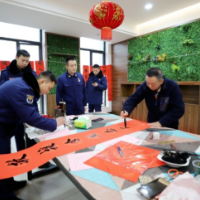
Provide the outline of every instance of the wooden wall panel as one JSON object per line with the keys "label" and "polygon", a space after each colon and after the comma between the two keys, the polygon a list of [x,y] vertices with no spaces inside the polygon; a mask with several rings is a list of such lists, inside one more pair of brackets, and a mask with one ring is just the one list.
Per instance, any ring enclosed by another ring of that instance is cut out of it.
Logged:
{"label": "wooden wall panel", "polygon": [[128,57],[128,46],[127,42],[124,42],[120,43],[112,45],[112,86],[113,84],[112,93],[112,99],[113,97],[112,106],[112,113],[119,115],[122,108],[122,103],[123,99],[121,97],[121,83],[127,81],[127,68],[126,66],[128,62],[127,55]]}
{"label": "wooden wall panel", "polygon": [[199,104],[199,85],[179,85],[180,88],[183,95],[183,99],[185,103],[194,104]]}
{"label": "wooden wall panel", "polygon": [[181,130],[192,133],[199,134],[200,134],[200,131],[198,127],[199,125],[199,105],[189,104],[186,103],[185,106],[185,113],[183,117],[179,120],[179,130]]}

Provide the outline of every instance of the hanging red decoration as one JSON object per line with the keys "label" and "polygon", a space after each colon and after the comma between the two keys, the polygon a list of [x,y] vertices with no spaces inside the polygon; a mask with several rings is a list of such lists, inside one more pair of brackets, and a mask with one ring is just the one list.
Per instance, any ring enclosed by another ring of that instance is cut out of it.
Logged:
{"label": "hanging red decoration", "polygon": [[94,6],[90,11],[89,16],[89,20],[91,24],[95,27],[99,29],[101,29],[101,39],[104,40],[108,40],[108,41],[112,39],[112,29],[114,29],[121,25],[124,19],[124,13],[123,9],[117,4],[106,0]]}
{"label": "hanging red decoration", "polygon": [[89,77],[89,66],[83,65],[83,75],[85,83],[86,83]]}

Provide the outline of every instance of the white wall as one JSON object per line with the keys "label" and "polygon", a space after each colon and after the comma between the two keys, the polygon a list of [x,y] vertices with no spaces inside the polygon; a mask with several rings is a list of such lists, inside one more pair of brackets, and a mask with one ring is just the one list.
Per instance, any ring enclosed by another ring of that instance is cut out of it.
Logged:
{"label": "white wall", "polygon": [[[46,49],[45,36],[45,32],[43,29],[42,34],[42,50],[44,65],[44,69],[47,70],[47,61],[46,63],[47,59],[46,54]],[[43,103],[44,113],[42,114],[47,114],[47,95],[44,95],[44,99]]]}
{"label": "white wall", "polygon": [[[112,64],[112,56],[111,47],[111,43],[110,45],[107,41],[106,44],[106,51],[105,55],[106,59],[106,63],[104,64],[108,65]],[[112,110],[112,101],[108,101],[108,99],[106,103],[107,106],[102,109],[103,112],[111,112]],[[107,88],[106,92],[107,98],[108,96],[108,90]]]}

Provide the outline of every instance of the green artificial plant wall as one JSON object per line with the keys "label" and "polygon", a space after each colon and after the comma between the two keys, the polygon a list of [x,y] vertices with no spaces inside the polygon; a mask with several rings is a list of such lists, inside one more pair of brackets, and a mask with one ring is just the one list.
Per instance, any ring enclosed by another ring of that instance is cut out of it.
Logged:
{"label": "green artificial plant wall", "polygon": [[200,81],[200,21],[196,21],[191,23],[176,27],[139,37],[133,39],[128,42],[128,65],[127,63],[128,71],[128,82],[139,81],[144,81],[146,72],[149,68],[154,67],[158,67],[162,69],[165,76],[176,81]]}
{"label": "green artificial plant wall", "polygon": [[[48,70],[52,71],[56,76],[57,78],[62,74],[66,72],[65,64],[65,60],[67,56],[63,55],[53,55],[52,53],[68,54],[73,55],[78,55],[74,58],[76,58],[77,64],[77,71],[79,71],[79,38],[71,38],[71,37],[56,35],[47,33],[47,48],[48,66]],[[56,85],[50,92],[49,94],[56,94]]]}

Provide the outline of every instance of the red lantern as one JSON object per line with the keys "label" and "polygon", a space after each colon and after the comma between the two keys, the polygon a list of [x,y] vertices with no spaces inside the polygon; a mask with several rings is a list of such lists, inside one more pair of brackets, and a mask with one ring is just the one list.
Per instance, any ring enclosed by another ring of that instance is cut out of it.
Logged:
{"label": "red lantern", "polygon": [[101,39],[104,40],[111,40],[112,38],[112,29],[114,29],[121,25],[124,19],[124,12],[122,8],[117,4],[112,2],[110,2],[107,0],[104,1],[96,5],[90,10],[89,17],[90,23],[95,27],[99,29],[101,29]]}

